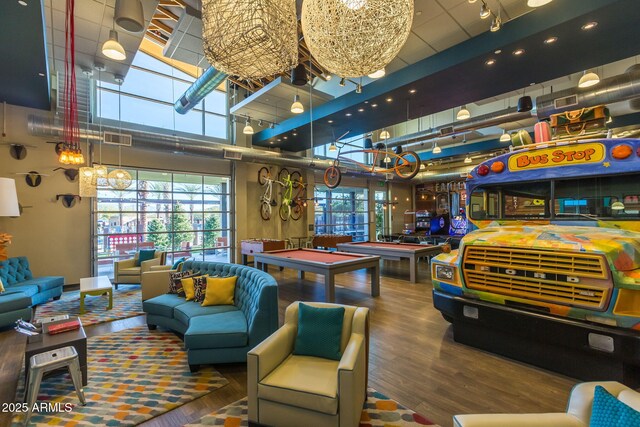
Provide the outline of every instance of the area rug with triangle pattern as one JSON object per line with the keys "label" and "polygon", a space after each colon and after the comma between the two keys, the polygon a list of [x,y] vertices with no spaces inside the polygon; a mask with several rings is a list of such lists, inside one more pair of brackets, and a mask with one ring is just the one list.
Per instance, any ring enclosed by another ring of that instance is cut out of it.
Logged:
{"label": "area rug with triangle pattern", "polygon": [[122,319],[133,317],[144,314],[142,308],[141,291],[139,287],[122,286],[117,290],[113,289],[113,308],[107,311],[108,301],[108,295],[96,296],[85,296],[85,314],[80,315],[80,291],[76,291],[64,292],[59,300],[55,301],[50,301],[44,304],[37,306],[35,316],[36,319],[49,317],[57,315],[67,314],[71,317],[80,317],[83,326],[87,326]]}
{"label": "area rug with triangle pattern", "polygon": [[[133,328],[87,339],[88,369],[88,384],[84,389],[87,405],[81,407],[69,374],[63,373],[44,379],[39,389],[38,404],[51,403],[50,407],[63,409],[67,403],[71,411],[33,413],[29,426],[93,426],[132,426],[155,417],[196,399],[227,384],[227,380],[218,372],[211,367],[204,367],[197,373],[190,372],[182,341],[171,332],[149,331],[145,328]],[[24,393],[24,373],[22,373],[15,401],[21,403]],[[24,414],[13,414],[12,427],[22,426]]]}
{"label": "area rug with triangle pattern", "polygon": [[[368,392],[368,397],[360,421],[360,427],[396,427],[427,426],[438,427],[437,425],[421,415],[403,406],[397,402],[387,397],[373,389],[369,387]],[[193,424],[187,424],[186,427],[220,426],[229,427],[244,427],[249,425],[248,421],[247,398],[244,398],[208,415],[205,416],[197,422]]]}

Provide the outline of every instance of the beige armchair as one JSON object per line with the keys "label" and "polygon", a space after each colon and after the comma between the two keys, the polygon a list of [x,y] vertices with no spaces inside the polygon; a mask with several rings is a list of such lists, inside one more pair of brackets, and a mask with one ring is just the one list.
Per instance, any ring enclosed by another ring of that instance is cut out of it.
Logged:
{"label": "beige armchair", "polygon": [[170,274],[179,271],[172,268],[168,265],[164,266],[153,266],[150,271],[145,271],[141,276],[141,291],[142,301],[167,293],[169,289]]}
{"label": "beige armchair", "polygon": [[366,397],[368,365],[368,309],[327,303],[304,303],[316,307],[344,307],[345,311],[341,342],[342,357],[340,361],[292,354],[297,333],[298,311],[299,302],[294,302],[286,309],[284,326],[248,353],[248,415],[250,423],[282,427],[312,426],[316,427],[327,426],[345,427],[358,426]]}
{"label": "beige armchair", "polygon": [[636,410],[640,410],[640,393],[618,382],[586,382],[578,384],[572,389],[567,407],[566,412],[560,413],[514,414],[487,414],[457,415],[453,417],[454,427],[547,427],[585,427],[589,425],[595,388],[596,385],[600,385],[619,400]]}
{"label": "beige armchair", "polygon": [[152,267],[164,266],[166,259],[166,252],[160,251],[156,251],[153,259],[142,262],[140,266],[135,265],[139,255],[137,251],[134,257],[135,258],[117,261],[114,261],[114,281],[115,287],[117,290],[119,284],[137,284],[141,283],[141,274],[147,271],[151,271]]}

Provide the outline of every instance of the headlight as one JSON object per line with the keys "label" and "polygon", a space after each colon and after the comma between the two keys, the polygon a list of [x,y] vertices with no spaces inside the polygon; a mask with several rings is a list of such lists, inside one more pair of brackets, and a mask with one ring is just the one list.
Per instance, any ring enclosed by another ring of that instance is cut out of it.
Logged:
{"label": "headlight", "polygon": [[435,268],[435,274],[437,279],[442,280],[449,281],[453,281],[454,279],[455,267],[451,266],[443,265],[436,265]]}

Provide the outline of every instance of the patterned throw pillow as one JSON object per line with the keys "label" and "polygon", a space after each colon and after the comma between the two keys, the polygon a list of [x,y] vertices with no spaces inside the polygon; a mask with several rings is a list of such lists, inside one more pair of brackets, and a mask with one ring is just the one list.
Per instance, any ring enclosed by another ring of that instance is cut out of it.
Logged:
{"label": "patterned throw pillow", "polygon": [[193,282],[194,286],[194,301],[200,303],[204,301],[206,293],[207,287],[207,276],[199,276],[201,277],[194,278]]}
{"label": "patterned throw pillow", "polygon": [[182,271],[178,272],[170,273],[169,289],[168,294],[177,294],[180,296],[184,296],[184,291],[182,286],[181,279],[193,276],[195,274],[191,271]]}

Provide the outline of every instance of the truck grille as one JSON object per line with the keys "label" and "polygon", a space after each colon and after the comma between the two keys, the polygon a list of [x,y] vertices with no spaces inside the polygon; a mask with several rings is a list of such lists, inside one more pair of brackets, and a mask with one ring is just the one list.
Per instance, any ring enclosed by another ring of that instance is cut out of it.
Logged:
{"label": "truck grille", "polygon": [[605,260],[602,256],[593,254],[546,251],[500,247],[468,246],[465,250],[463,261],[464,265],[464,277],[467,288],[491,293],[590,309],[604,309],[609,298],[611,287]]}

